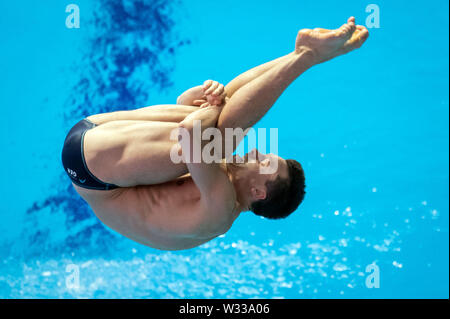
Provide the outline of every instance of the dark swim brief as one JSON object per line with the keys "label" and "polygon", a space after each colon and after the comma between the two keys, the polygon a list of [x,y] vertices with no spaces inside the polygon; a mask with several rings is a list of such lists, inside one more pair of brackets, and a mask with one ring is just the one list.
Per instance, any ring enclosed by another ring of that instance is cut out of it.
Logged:
{"label": "dark swim brief", "polygon": [[84,118],[74,126],[67,135],[62,152],[62,162],[65,170],[72,182],[78,186],[89,189],[104,190],[109,190],[119,187],[115,185],[106,183],[101,181],[92,174],[87,167],[84,156],[84,136],[87,131],[97,126],[97,125]]}

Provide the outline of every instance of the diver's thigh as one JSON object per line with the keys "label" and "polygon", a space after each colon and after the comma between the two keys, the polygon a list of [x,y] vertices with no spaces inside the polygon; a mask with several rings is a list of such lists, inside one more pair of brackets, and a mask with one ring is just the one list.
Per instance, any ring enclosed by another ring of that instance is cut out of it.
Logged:
{"label": "diver's thigh", "polygon": [[170,157],[170,151],[178,141],[170,139],[172,131],[178,129],[178,123],[147,121],[113,121],[96,127],[86,132],[84,143],[84,154],[88,168],[94,176],[107,183],[111,183],[123,187],[129,187],[139,185],[148,185],[166,182],[186,173],[186,166],[182,163],[174,163]]}
{"label": "diver's thigh", "polygon": [[131,121],[146,121],[169,122],[180,123],[188,115],[198,109],[199,107],[183,105],[178,105],[157,105],[149,106],[133,110],[111,112],[92,115],[88,117],[89,120],[98,125],[102,125],[114,121],[122,121],[126,120]]}

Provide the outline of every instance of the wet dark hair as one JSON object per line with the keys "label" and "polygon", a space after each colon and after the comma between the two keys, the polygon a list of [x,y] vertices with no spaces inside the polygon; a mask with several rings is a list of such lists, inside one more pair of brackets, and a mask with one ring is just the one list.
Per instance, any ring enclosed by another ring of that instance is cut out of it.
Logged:
{"label": "wet dark hair", "polygon": [[257,200],[250,205],[250,210],[257,215],[272,219],[280,219],[288,216],[297,209],[297,208],[303,200],[305,193],[305,179],[304,172],[300,163],[294,160],[290,159],[286,161],[288,169],[288,178],[282,178],[279,176],[273,181],[266,181],[267,194],[266,198],[262,200]]}

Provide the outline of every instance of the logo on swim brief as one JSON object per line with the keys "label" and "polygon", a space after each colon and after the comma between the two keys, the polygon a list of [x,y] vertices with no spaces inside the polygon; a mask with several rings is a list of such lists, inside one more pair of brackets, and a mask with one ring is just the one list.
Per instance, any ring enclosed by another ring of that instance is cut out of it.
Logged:
{"label": "logo on swim brief", "polygon": [[71,176],[69,177],[76,178],[77,176],[76,172],[69,168],[67,168],[67,173]]}
{"label": "logo on swim brief", "polygon": [[86,179],[79,179],[80,184],[81,183],[85,183],[86,181]]}

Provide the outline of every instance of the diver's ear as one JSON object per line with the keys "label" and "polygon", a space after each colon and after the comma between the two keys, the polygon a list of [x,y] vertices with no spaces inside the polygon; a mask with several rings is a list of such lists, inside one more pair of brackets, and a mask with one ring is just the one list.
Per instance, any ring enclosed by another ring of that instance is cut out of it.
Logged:
{"label": "diver's ear", "polygon": [[256,200],[262,200],[266,198],[266,190],[258,187],[251,187],[251,194],[253,199]]}

